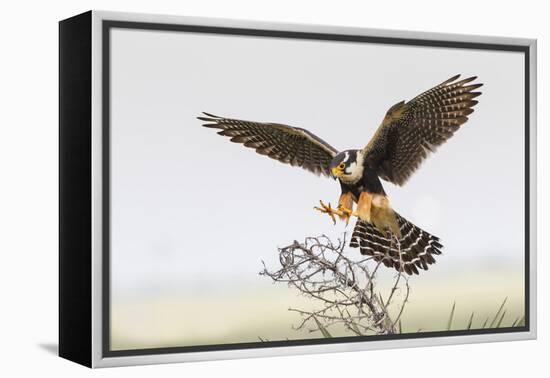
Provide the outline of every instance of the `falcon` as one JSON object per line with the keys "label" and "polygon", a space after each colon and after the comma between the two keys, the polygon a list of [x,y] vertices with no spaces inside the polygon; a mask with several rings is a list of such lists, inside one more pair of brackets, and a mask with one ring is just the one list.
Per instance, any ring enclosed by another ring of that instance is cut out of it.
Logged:
{"label": "falcon", "polygon": [[475,98],[482,94],[476,90],[482,83],[473,83],[478,77],[471,77],[459,80],[459,74],[407,101],[401,101],[390,107],[369,143],[362,148],[339,151],[323,140],[307,130],[282,124],[257,122],[226,118],[207,113],[197,117],[208,128],[220,129],[219,135],[230,137],[232,141],[253,149],[258,153],[292,166],[300,167],[316,174],[334,178],[339,181],[341,192],[336,208],[321,201],[317,210],[330,216],[335,224],[337,216],[348,224],[351,217],[357,217],[350,243],[351,248],[358,248],[361,254],[371,256],[375,261],[410,275],[419,273],[419,269],[428,270],[428,266],[435,263],[434,255],[440,255],[443,247],[439,238],[427,232],[405,219],[393,209],[383,187],[381,179],[402,187],[430,153],[449,139],[467,120],[477,102]]}

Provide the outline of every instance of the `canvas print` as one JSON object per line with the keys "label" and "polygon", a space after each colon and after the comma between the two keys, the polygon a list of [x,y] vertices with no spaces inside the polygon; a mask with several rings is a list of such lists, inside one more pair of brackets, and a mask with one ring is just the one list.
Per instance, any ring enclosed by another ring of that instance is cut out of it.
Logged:
{"label": "canvas print", "polygon": [[512,332],[525,326],[526,307],[525,102],[525,61],[522,52],[508,51],[258,36],[117,28],[110,31],[110,216],[108,328],[109,349],[115,351],[229,345],[290,345],[294,342],[326,342],[500,331]]}

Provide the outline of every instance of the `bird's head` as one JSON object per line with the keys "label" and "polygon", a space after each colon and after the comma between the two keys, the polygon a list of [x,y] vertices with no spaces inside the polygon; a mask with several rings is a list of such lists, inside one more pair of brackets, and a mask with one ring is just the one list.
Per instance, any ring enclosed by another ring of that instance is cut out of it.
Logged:
{"label": "bird's head", "polygon": [[354,183],[361,179],[363,172],[363,160],[361,150],[348,150],[338,153],[332,160],[330,166],[330,170],[333,177],[337,178],[346,183]]}

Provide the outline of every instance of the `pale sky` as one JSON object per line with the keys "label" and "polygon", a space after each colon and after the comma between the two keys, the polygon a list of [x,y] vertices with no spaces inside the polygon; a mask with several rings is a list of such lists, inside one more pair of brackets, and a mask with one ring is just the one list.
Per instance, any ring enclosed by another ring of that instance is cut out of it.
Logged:
{"label": "pale sky", "polygon": [[450,273],[517,268],[520,273],[523,269],[524,160],[523,57],[521,53],[284,39],[116,29],[112,31],[111,214],[112,299],[140,293],[202,293],[206,295],[233,294],[245,287],[266,288],[272,283],[258,276],[262,260],[276,268],[277,248],[309,236],[326,234],[339,237],[345,226],[333,226],[329,218],[312,210],[320,199],[336,203],[340,190],[337,182],[263,157],[203,127],[195,117],[204,111],[227,117],[283,123],[308,129],[338,149],[362,148],[374,133],[389,106],[407,100],[454,75],[477,75],[484,84],[475,112],[450,141],[429,157],[403,188],[383,183],[397,212],[443,240],[444,252],[428,272],[421,272],[421,280],[440,280]]}

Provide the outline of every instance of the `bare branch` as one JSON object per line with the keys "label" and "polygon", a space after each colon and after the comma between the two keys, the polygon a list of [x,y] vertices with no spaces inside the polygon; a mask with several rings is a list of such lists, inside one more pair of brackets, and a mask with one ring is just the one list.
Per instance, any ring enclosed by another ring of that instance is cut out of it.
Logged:
{"label": "bare branch", "polygon": [[[269,277],[276,283],[285,283],[316,302],[318,309],[310,310],[292,308],[288,310],[300,315],[302,320],[294,329],[303,329],[308,325],[310,332],[321,331],[325,337],[328,333],[327,328],[337,325],[343,325],[345,329],[356,335],[379,334],[393,334],[400,331],[400,320],[409,296],[410,290],[406,277],[398,273],[385,301],[378,292],[375,279],[380,263],[373,261],[372,257],[365,258],[360,255],[358,260],[352,260],[345,255],[346,234],[335,243],[326,235],[305,238],[303,243],[295,241],[289,246],[279,249],[280,270],[270,271],[262,261],[264,269],[260,274]],[[404,288],[404,298],[397,304],[395,294]],[[392,319],[389,308],[394,306],[396,317]]]}

